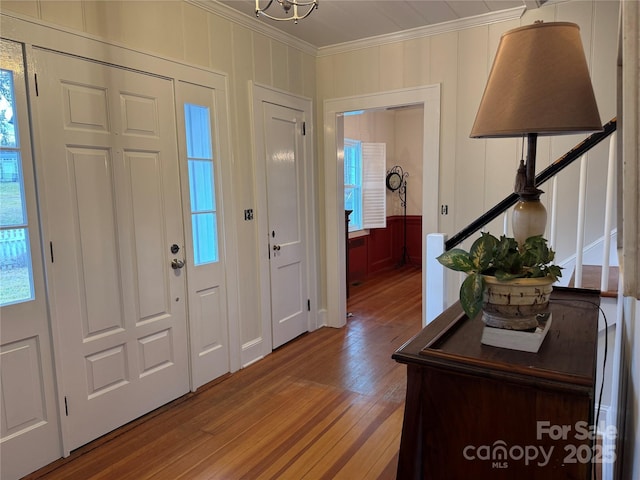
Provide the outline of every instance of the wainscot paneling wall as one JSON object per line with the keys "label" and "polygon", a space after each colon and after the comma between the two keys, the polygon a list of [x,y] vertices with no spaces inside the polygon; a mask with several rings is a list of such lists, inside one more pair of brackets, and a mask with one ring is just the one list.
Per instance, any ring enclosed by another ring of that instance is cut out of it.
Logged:
{"label": "wainscot paneling wall", "polygon": [[[470,139],[469,135],[501,35],[507,30],[538,21],[569,21],[579,24],[601,118],[604,123],[616,115],[616,61],[619,2],[599,0],[559,2],[528,11],[519,19],[378,45],[346,48],[336,53],[336,48],[320,49],[317,65],[318,118],[322,118],[323,100],[369,94],[425,85],[441,84],[441,107],[438,204],[430,207],[439,210],[439,231],[451,236],[512,191],[516,169],[522,154],[522,142],[518,139]],[[602,236],[600,229],[604,218],[604,188],[597,185],[597,180],[605,176],[607,165],[607,145],[602,144],[588,153],[588,175],[589,203],[586,214],[588,224],[584,244],[589,244]],[[577,219],[578,164],[561,173],[558,189],[559,218]],[[585,134],[539,138],[537,164],[539,171],[581,141]],[[575,253],[576,226],[569,221],[559,226],[555,247],[558,259],[567,259]],[[500,235],[503,230],[503,222],[500,217],[487,226],[486,230]],[[547,192],[541,199],[550,206],[551,186],[550,182],[541,188]],[[454,300],[457,286],[448,284],[449,303]],[[326,188],[320,187],[320,192],[331,192],[331,178]],[[330,162],[330,156],[320,151],[318,157]],[[440,205],[448,205],[447,214],[440,213]],[[427,217],[429,206],[420,213]],[[475,236],[462,245],[468,247]],[[323,150],[323,142],[319,142],[319,149]],[[333,247],[328,242],[327,252]],[[424,231],[423,236],[433,232]]]}
{"label": "wainscot paneling wall", "polygon": [[[500,37],[506,30],[537,21],[569,21],[579,24],[601,117],[603,123],[615,116],[615,72],[619,1],[570,1],[557,3],[528,11],[519,19],[470,28],[373,46],[346,48],[336,54],[336,48],[320,49],[317,65],[318,119],[322,118],[323,100],[348,97],[439,83],[441,87],[441,103],[439,204],[448,205],[448,214],[440,216],[440,231],[452,235],[512,191],[515,174],[521,155],[522,142],[518,139],[470,139],[469,135]],[[541,137],[538,143],[538,172],[583,139],[584,134],[558,137]],[[563,175],[559,189],[561,197],[561,213],[575,219],[577,166]],[[606,145],[589,152],[589,180],[603,177],[606,167]],[[558,257],[565,258],[575,247],[575,227],[566,224],[566,231],[558,231]],[[602,222],[604,201],[600,198],[605,193],[598,191],[590,200],[587,217]],[[497,220],[487,228],[493,232],[502,233],[502,220]],[[587,243],[602,235],[590,226],[587,232]],[[551,191],[550,184],[542,200],[548,204]],[[317,158],[324,158],[321,151]]]}
{"label": "wainscot paneling wall", "polygon": [[[226,73],[229,80],[229,107],[232,139],[234,184],[236,213],[252,207],[256,216],[263,213],[261,206],[256,204],[254,184],[254,157],[250,136],[252,132],[249,81],[315,99],[316,84],[315,59],[313,55],[245,28],[185,1],[2,1],[1,10],[35,18],[45,24],[58,25],[67,30],[82,32],[126,47]],[[258,258],[256,222],[238,219],[237,223],[238,277],[242,279],[239,306],[239,318],[230,321],[238,321],[242,346],[262,336],[259,307]]]}
{"label": "wainscot paneling wall", "polygon": [[[448,214],[440,216],[439,231],[453,234],[511,190],[515,170],[521,154],[521,142],[514,139],[474,140],[469,134],[500,36],[506,30],[538,20],[576,22],[580,26],[602,120],[607,121],[616,114],[616,62],[619,2],[604,0],[559,2],[526,12],[520,19],[398,41],[382,39],[378,46],[355,45],[313,52],[306,48],[299,48],[251,30],[186,1],[16,1],[2,0],[2,9],[47,25],[56,25],[70,31],[77,31],[140,51],[225,72],[228,76],[236,212],[252,207],[259,216],[263,206],[256,205],[251,128],[249,85],[251,81],[313,99],[316,124],[313,129],[316,149],[318,263],[319,309],[326,307],[328,286],[325,254],[331,246],[325,237],[328,222],[344,221],[323,210],[328,195],[343,195],[335,189],[335,179],[325,179],[323,140],[323,102],[327,100],[434,84],[441,85],[441,106],[439,180],[439,203],[448,205]],[[260,336],[259,285],[257,274],[259,235],[255,223],[237,220],[238,277],[243,279],[239,299],[239,327],[242,345]],[[541,169],[581,140],[581,135],[539,139],[538,164]],[[573,218],[577,169],[572,169],[560,180],[561,214]],[[606,166],[599,157],[606,157],[605,146],[589,153],[589,179],[600,177]],[[563,259],[575,244],[575,228],[567,224],[567,231],[558,232],[558,254]],[[605,192],[591,193],[586,218],[594,220],[594,225],[602,224],[603,204],[599,199]],[[502,231],[501,222],[496,221],[488,228],[492,231]],[[589,225],[587,243],[597,234]]]}
{"label": "wainscot paneling wall", "polygon": [[[441,117],[439,203],[448,205],[448,214],[440,216],[440,230],[451,235],[511,191],[516,167],[521,155],[521,141],[513,139],[470,140],[469,134],[500,36],[507,30],[539,20],[576,22],[580,26],[602,121],[607,121],[616,114],[616,57],[619,1],[563,1],[528,11],[520,19],[361,48],[356,45],[338,51],[320,49],[317,55],[255,32],[188,2],[162,1],[96,1],[68,2],[3,0],[1,9],[73,30],[79,31],[138,50],[211,68],[228,74],[236,211],[252,207],[259,216],[261,207],[255,204],[253,150],[247,135],[251,132],[249,80],[314,99],[316,124],[313,132],[316,137],[317,186],[320,308],[326,303],[326,284],[324,260],[326,222],[339,221],[328,217],[322,208],[325,195],[336,195],[324,177],[322,126],[324,100],[440,83],[441,87]],[[241,343],[246,343],[260,336],[260,313],[255,299],[259,297],[256,265],[258,261],[256,222],[237,221],[239,276],[243,281],[239,299]],[[538,146],[538,164],[541,169],[581,140],[582,136],[541,137]],[[574,207],[577,169],[571,169],[561,180],[561,214],[570,215]],[[564,258],[575,244],[575,229],[569,224],[566,232],[558,232],[558,258]],[[603,203],[597,199],[604,191],[591,196],[586,218],[602,225]],[[590,160],[588,178],[600,177],[606,167],[604,162]],[[605,146],[590,153],[589,159],[607,155]],[[499,232],[503,226],[496,220],[488,230]],[[588,229],[586,243],[599,233]]]}
{"label": "wainscot paneling wall", "polygon": [[349,239],[348,246],[348,282],[353,283],[362,282],[372,275],[377,273],[407,264],[420,267],[422,263],[422,251],[421,247],[422,233],[422,218],[418,215],[407,215],[406,222],[406,254],[403,259],[404,243],[404,216],[387,216],[387,227],[371,229],[368,234]]}

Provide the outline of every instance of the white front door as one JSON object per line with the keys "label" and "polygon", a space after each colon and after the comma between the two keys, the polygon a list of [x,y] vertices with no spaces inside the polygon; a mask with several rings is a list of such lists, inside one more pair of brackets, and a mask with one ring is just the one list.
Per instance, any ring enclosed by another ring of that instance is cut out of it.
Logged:
{"label": "white front door", "polygon": [[0,44],[2,60],[0,76],[0,333],[0,452],[1,462],[0,471],[2,480],[19,478],[59,458],[62,453],[54,379],[51,343],[46,303],[42,253],[37,209],[23,58],[21,44],[2,40]]}
{"label": "white front door", "polygon": [[173,91],[172,81],[43,50],[34,51],[39,87],[37,99],[39,144],[43,146],[41,163],[46,205],[49,282],[51,286],[51,312],[60,343],[59,359],[66,413],[63,431],[66,450],[71,450],[189,391],[186,321],[185,275],[173,246],[184,246]]}
{"label": "white front door", "polygon": [[217,121],[219,117],[216,93],[212,88],[179,81],[178,94],[181,111],[179,135],[182,157],[181,166],[184,215],[187,241],[182,256],[187,261],[191,364],[192,386],[193,390],[230,371],[228,309],[227,304],[226,269],[227,257],[224,239],[224,218],[222,206],[222,162],[230,160],[223,157],[222,141]]}
{"label": "white front door", "polygon": [[265,150],[267,185],[268,231],[270,250],[271,317],[273,348],[276,348],[309,330],[308,321],[309,307],[308,302],[305,221],[304,170],[304,150],[303,146],[304,112],[263,101],[265,134]]}

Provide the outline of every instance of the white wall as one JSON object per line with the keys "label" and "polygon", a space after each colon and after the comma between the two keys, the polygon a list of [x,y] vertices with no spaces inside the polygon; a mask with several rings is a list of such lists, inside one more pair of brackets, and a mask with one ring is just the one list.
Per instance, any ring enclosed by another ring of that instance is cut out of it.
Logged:
{"label": "white wall", "polygon": [[[619,2],[606,0],[558,2],[527,12],[521,19],[364,48],[316,57],[312,54],[241,26],[189,3],[173,1],[88,1],[2,0],[2,12],[11,12],[68,30],[81,32],[138,50],[228,73],[233,158],[223,160],[233,163],[236,211],[252,207],[258,215],[261,207],[255,202],[253,154],[251,140],[250,103],[248,82],[252,81],[314,99],[318,195],[316,205],[325,205],[324,196],[342,193],[325,190],[322,124],[324,100],[433,84],[441,84],[441,105],[439,203],[449,205],[449,214],[440,217],[439,230],[451,235],[512,190],[514,171],[521,154],[518,140],[471,140],[468,136],[500,36],[506,30],[538,20],[576,22],[580,26],[602,120],[607,121],[615,115],[615,68]],[[239,268],[238,275],[242,279],[239,319],[242,343],[249,341],[260,334],[259,292],[256,266],[258,262],[256,223],[237,220]],[[539,140],[538,165],[542,168],[578,142],[582,137],[570,136]],[[633,439],[640,430],[637,400],[639,391],[640,365],[636,354],[631,354],[629,367],[632,371],[630,433]],[[575,202],[576,168],[562,176],[563,213],[571,217]],[[633,353],[639,339],[639,308],[637,302],[628,307],[628,351]],[[600,226],[604,192],[592,186],[587,217]],[[589,181],[601,176],[605,162],[591,161],[607,154],[603,146],[590,154]],[[331,220],[321,208],[318,214],[318,245],[321,252],[325,249],[326,223]],[[574,233],[560,231],[559,258],[575,244]],[[321,257],[319,276],[323,290],[320,305],[326,302],[326,265]],[[636,447],[635,463],[629,467],[637,477],[640,460]],[[589,228],[588,236],[598,235]]]}
{"label": "white wall", "polygon": [[[394,150],[395,164],[402,166],[405,171],[410,173],[407,179],[407,215],[422,215],[423,187],[423,134],[424,130],[423,125],[424,121],[423,106],[403,108],[396,111],[395,133],[396,139],[396,145]],[[391,215],[403,215],[403,210],[397,194],[393,194],[391,199],[389,199]]]}
{"label": "white wall", "polygon": [[[438,231],[451,236],[512,192],[515,174],[521,155],[521,142],[517,139],[470,139],[469,135],[501,35],[507,30],[538,21],[569,21],[579,24],[601,118],[604,123],[616,115],[616,61],[619,2],[603,0],[591,1],[576,0],[556,3],[526,12],[522,18],[402,41],[342,51],[327,50],[327,54],[321,49],[317,64],[318,118],[322,118],[324,100],[358,96],[426,85],[441,84],[440,110],[439,181],[438,202],[431,206],[439,216]],[[562,172],[559,181],[559,218],[565,218],[558,233],[555,248],[558,260],[568,258],[575,253],[579,165],[575,165]],[[606,141],[588,153],[588,173],[589,203],[586,210],[587,230],[584,241],[588,246],[602,235],[601,229],[604,222],[604,184],[596,185],[605,177],[608,151]],[[539,137],[537,162],[538,172],[582,140],[584,135]],[[499,235],[503,230],[502,218],[490,222],[486,229]],[[450,275],[447,284],[451,299],[457,297],[457,280]],[[547,192],[541,199],[549,205],[551,185],[542,185]],[[319,191],[330,196],[332,186],[320,184]],[[440,205],[448,205],[448,214],[440,214]],[[421,215],[426,216],[430,213],[425,205]],[[475,236],[465,242],[464,246],[469,247]],[[326,225],[338,220],[325,218]],[[318,148],[323,150],[323,141],[319,141]],[[317,158],[326,158],[321,151]],[[422,231],[425,236],[434,231]]]}
{"label": "white wall", "polygon": [[[317,67],[319,119],[323,100],[388,91],[424,85],[441,84],[440,175],[439,204],[449,205],[449,214],[440,216],[440,230],[451,236],[512,191],[516,168],[521,157],[521,142],[516,139],[470,139],[469,134],[501,34],[508,30],[541,19],[545,21],[572,21],[580,26],[600,112],[603,123],[615,116],[615,57],[618,21],[618,1],[568,1],[529,11],[520,19],[387,44],[324,55],[321,49]],[[593,220],[593,225],[603,225],[604,190],[593,186],[593,181],[601,178],[606,170],[607,147],[602,145],[589,154],[589,180],[591,189],[587,217]],[[538,172],[582,140],[584,135],[540,138],[538,145]],[[562,213],[575,219],[577,167],[562,175],[560,190],[562,197]],[[566,231],[559,232],[558,257],[564,259],[575,246],[575,229],[566,224]],[[589,224],[586,244],[602,234]],[[502,232],[502,221],[496,221],[489,226],[490,231]]]}
{"label": "white wall", "polygon": [[619,212],[622,219],[622,269],[624,276],[624,300],[623,304],[621,346],[622,353],[621,380],[626,388],[627,395],[619,404],[626,415],[624,438],[625,452],[622,479],[640,479],[640,352],[638,348],[640,343],[640,257],[638,249],[640,242],[640,228],[639,224],[640,212],[640,138],[638,131],[640,124],[639,108],[640,90],[640,4],[631,1],[622,3],[621,20],[619,86],[619,111],[623,121],[620,146],[621,160],[619,170],[623,187],[620,196],[621,203]]}
{"label": "white wall", "polygon": [[[244,209],[253,208],[256,216],[261,214],[261,205],[257,205],[255,200],[253,151],[250,136],[252,129],[250,114],[249,80],[311,98],[315,97],[315,59],[313,55],[238,25],[191,4],[180,1],[55,1],[43,0],[8,1],[2,0],[2,12],[13,12],[73,31],[78,31],[141,51],[226,73],[229,79],[229,97],[233,158],[221,160],[233,163],[233,170],[236,212],[242,213]],[[257,222],[237,219],[238,276],[242,279],[242,288],[239,293],[240,317],[231,321],[238,321],[242,345],[261,336],[259,301],[260,296],[258,279]]]}
{"label": "white wall", "polygon": [[[319,57],[243,27],[189,3],[170,1],[93,1],[73,2],[4,0],[1,9],[106,39],[132,48],[228,73],[233,157],[225,160],[233,162],[236,211],[253,208],[259,216],[260,206],[255,203],[253,152],[248,136],[251,130],[248,85],[249,80],[315,99],[316,125],[323,125],[323,100],[439,83],[441,87],[440,192],[439,204],[448,204],[449,214],[440,216],[439,230],[449,234],[454,233],[511,191],[515,169],[520,155],[519,141],[510,139],[475,140],[468,137],[500,36],[504,31],[539,19],[573,21],[580,25],[602,120],[615,116],[615,60],[618,5],[616,1],[573,1],[558,3],[529,11],[520,19],[338,53]],[[244,280],[240,296],[240,331],[243,344],[260,335],[258,299],[256,222],[238,221],[239,277]],[[541,168],[573,146],[581,136],[542,138],[538,149],[538,164]],[[324,196],[337,194],[326,190],[323,174],[322,129],[317,127],[314,132],[317,138],[318,206],[325,205]],[[569,174],[561,187],[563,208],[569,216],[575,202],[573,193],[575,182]],[[586,217],[601,225],[603,191],[596,190]],[[558,258],[575,245],[574,232],[559,232]],[[320,252],[324,252],[326,224],[325,211],[318,210],[318,244]],[[325,266],[320,258],[321,305],[326,302]],[[603,167],[590,159],[590,178],[598,178]],[[604,147],[589,156],[607,155]]]}

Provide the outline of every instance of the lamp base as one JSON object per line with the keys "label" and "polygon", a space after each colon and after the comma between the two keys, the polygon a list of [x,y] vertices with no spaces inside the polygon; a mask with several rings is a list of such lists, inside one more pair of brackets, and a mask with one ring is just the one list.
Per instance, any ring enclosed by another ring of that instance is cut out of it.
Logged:
{"label": "lamp base", "polygon": [[521,198],[515,205],[512,218],[512,226],[515,240],[522,246],[528,237],[539,235],[543,235],[546,227],[547,215],[546,209],[539,199],[525,199]]}

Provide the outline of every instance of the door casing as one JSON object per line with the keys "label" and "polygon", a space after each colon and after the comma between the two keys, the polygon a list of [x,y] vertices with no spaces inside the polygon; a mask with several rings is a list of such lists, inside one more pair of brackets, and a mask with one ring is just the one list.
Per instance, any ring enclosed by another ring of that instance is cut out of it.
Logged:
{"label": "door casing", "polygon": [[[79,32],[72,33],[13,16],[8,11],[0,16],[0,28],[4,38],[23,44],[28,71],[33,66],[32,55],[33,47],[41,47],[146,73],[214,88],[221,105],[219,122],[221,142],[227,150],[231,144],[228,111],[228,75],[206,68],[180,63],[154,55],[150,55],[93,38]],[[239,325],[237,320],[239,316],[238,296],[237,250],[236,225],[233,202],[224,202],[226,255],[227,307],[229,320],[230,372],[237,371],[241,366]],[[58,356],[61,346],[56,323],[51,321],[54,378],[48,379],[55,383],[58,408],[58,418],[63,419],[65,415],[64,404],[64,392],[61,387],[63,375]],[[38,205],[43,239],[47,238],[46,222],[49,217],[46,191],[43,187],[42,178],[37,178]],[[227,198],[233,198],[232,163],[227,161],[222,167],[223,185],[223,195]],[[41,168],[46,148],[35,135],[33,141],[36,169]],[[69,456],[71,448],[66,438],[66,425],[61,421],[61,456]],[[36,92],[36,83],[33,75],[29,75],[28,82],[30,91]],[[32,102],[29,107],[34,118],[41,113]]]}
{"label": "door casing", "polygon": [[[326,316],[328,326],[341,327],[346,324],[346,285],[345,264],[346,260],[344,210],[344,164],[342,155],[344,131],[343,126],[343,112],[384,108],[408,105],[422,105],[424,114],[423,123],[423,163],[422,246],[423,272],[426,272],[426,258],[425,249],[427,233],[440,231],[438,206],[439,196],[440,91],[440,84],[431,85],[343,98],[329,99],[324,100],[324,168],[325,192],[338,192],[334,194],[326,194],[324,203],[326,227],[325,245],[326,249],[325,265],[327,292]],[[423,320],[425,317],[425,302],[423,302]],[[422,296],[426,298],[424,281]]]}
{"label": "door casing", "polygon": [[[313,166],[313,132],[312,123],[313,115],[311,99],[255,83],[251,83],[250,88],[252,95],[252,113],[254,129],[256,205],[267,205],[266,163],[264,157],[260,152],[264,152],[264,120],[262,116],[262,101],[304,112],[306,134],[304,138],[304,185],[300,186],[304,193],[303,217],[305,221],[306,237],[307,285],[310,305],[308,330],[312,331],[322,325],[318,303],[317,259],[316,248],[315,180],[316,176]],[[261,337],[244,342],[241,353],[242,365],[247,365],[272,352],[270,268],[268,231],[269,227],[266,216],[256,213],[257,225],[259,260],[261,327]]]}
{"label": "door casing", "polygon": [[2,39],[2,68],[14,72],[14,120],[18,132],[23,188],[28,228],[28,248],[31,260],[32,274],[33,299],[0,307],[0,363],[2,367],[2,437],[2,478],[19,478],[59,457],[61,450],[60,430],[53,367],[53,358],[46,289],[44,278],[44,263],[39,223],[33,155],[31,148],[31,138],[24,57],[20,43]]}

